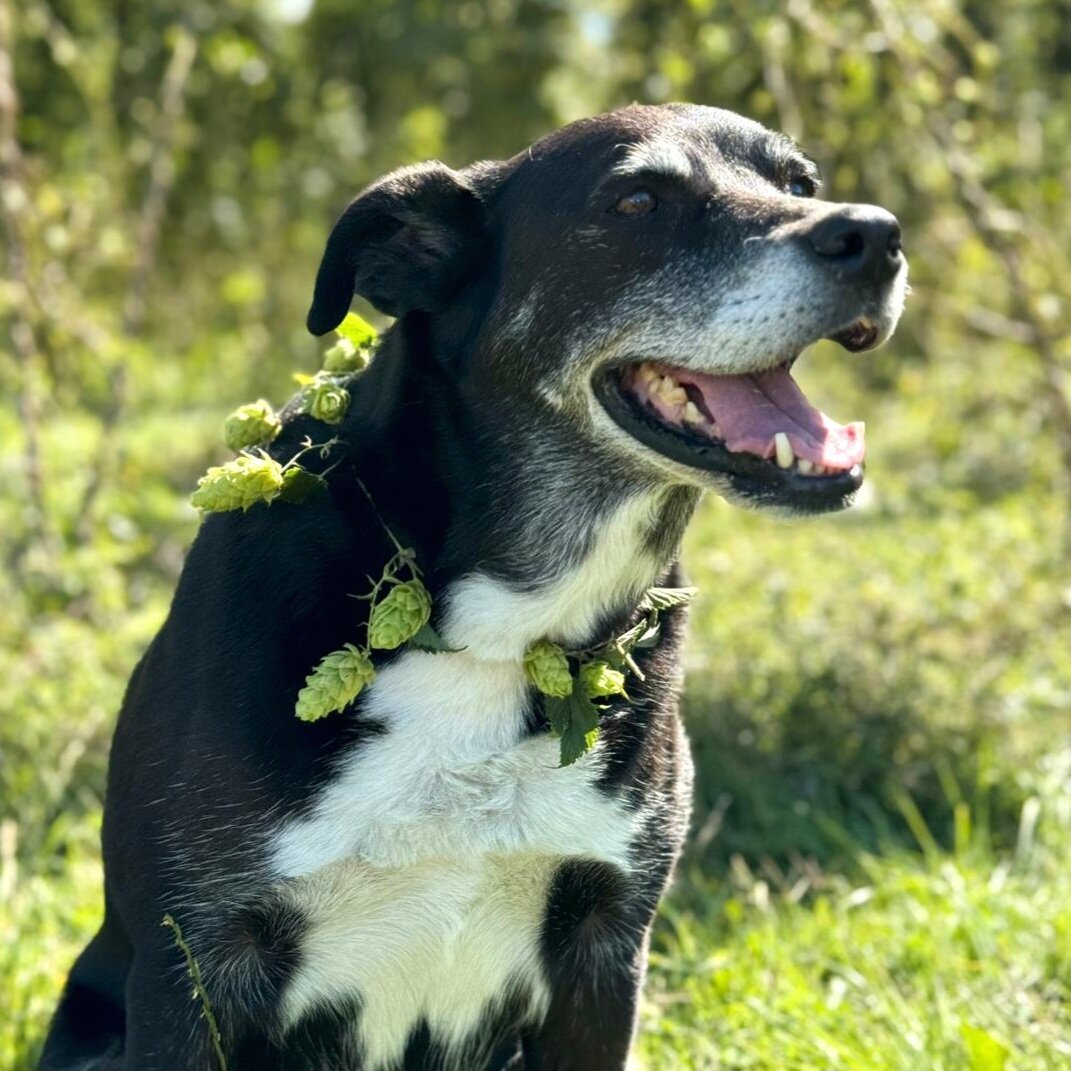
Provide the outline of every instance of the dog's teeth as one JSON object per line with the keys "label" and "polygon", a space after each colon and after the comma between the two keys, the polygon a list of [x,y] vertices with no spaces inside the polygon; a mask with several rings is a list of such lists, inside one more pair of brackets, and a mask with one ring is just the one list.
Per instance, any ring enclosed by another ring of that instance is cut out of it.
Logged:
{"label": "dog's teeth", "polygon": [[688,397],[686,391],[681,386],[676,386],[669,390],[663,390],[662,396],[666,403],[672,406],[684,406],[688,401]]}
{"label": "dog's teeth", "polygon": [[723,431],[720,425],[716,420],[710,426],[710,431],[713,436],[717,438],[724,439]]}
{"label": "dog's teeth", "polygon": [[810,460],[803,458],[798,458],[797,463],[800,473],[808,475],[813,474],[816,465]]}
{"label": "dog's teeth", "polygon": [[776,461],[778,466],[783,469],[787,469],[791,467],[795,458],[794,452],[788,437],[784,432],[777,432],[774,438]]}
{"label": "dog's teeth", "polygon": [[690,400],[685,403],[683,414],[683,419],[686,424],[698,424],[703,422],[703,416],[694,403]]}
{"label": "dog's teeth", "polygon": [[648,387],[652,387],[655,381],[660,380],[660,376],[656,369],[647,361],[638,367],[637,376],[640,382]]}

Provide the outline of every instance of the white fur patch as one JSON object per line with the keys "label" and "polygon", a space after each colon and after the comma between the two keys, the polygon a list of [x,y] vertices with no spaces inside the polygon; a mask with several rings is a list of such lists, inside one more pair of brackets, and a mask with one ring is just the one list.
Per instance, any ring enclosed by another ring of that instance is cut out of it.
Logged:
{"label": "white fur patch", "polygon": [[528,688],[521,659],[531,641],[548,635],[567,644],[586,639],[599,614],[621,595],[632,599],[652,582],[660,564],[643,546],[655,513],[653,501],[629,501],[606,523],[582,563],[536,591],[523,592],[476,573],[448,590],[444,637],[463,652],[437,655],[408,651],[380,672],[362,706],[362,716],[384,723],[384,734],[362,742],[325,787],[307,816],[288,821],[275,833],[274,868],[310,922],[299,971],[286,994],[286,1019],[293,1024],[317,1004],[347,996],[361,999],[361,1033],[373,1068],[388,1066],[402,1054],[410,1030],[424,1017],[438,1042],[451,1046],[458,1068],[467,1066],[461,1046],[484,1012],[517,988],[530,994],[532,1016],[541,1016],[547,998],[538,955],[538,940],[551,874],[564,858],[599,859],[625,869],[638,817],[595,787],[602,763],[599,746],[572,766],[559,769],[559,743],[543,733],[532,737],[526,730]]}
{"label": "white fur patch", "polygon": [[638,143],[630,147],[622,160],[614,169],[615,174],[626,176],[632,174],[652,173],[689,180],[693,174],[693,166],[686,151],[682,147],[678,138],[666,137],[659,137]]}
{"label": "white fur patch", "polygon": [[489,1006],[522,992],[528,996],[531,1021],[543,1016],[550,998],[541,972],[539,946],[543,910],[556,861],[550,856],[519,853],[507,856],[472,855],[469,859],[442,859],[402,868],[381,868],[357,861],[340,862],[293,886],[292,897],[314,921],[303,943],[304,967],[286,995],[285,1018],[292,1025],[318,1003],[359,995],[361,1002],[360,1032],[368,1069],[388,1068],[401,1056],[413,1026],[425,1017],[435,1040],[449,1052],[447,1067],[462,1071],[481,1062],[475,1031]]}

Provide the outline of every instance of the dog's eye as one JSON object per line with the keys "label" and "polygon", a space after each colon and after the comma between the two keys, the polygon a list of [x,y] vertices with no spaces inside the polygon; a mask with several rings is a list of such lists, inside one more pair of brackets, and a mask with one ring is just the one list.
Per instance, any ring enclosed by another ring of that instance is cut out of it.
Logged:
{"label": "dog's eye", "polygon": [[817,186],[814,180],[804,175],[798,175],[789,180],[786,187],[787,191],[791,196],[805,198],[809,198],[814,197],[817,190]]}
{"label": "dog's eye", "polygon": [[628,217],[636,217],[645,215],[653,211],[658,205],[657,199],[653,193],[647,189],[639,188],[618,199],[613,208],[615,214]]}

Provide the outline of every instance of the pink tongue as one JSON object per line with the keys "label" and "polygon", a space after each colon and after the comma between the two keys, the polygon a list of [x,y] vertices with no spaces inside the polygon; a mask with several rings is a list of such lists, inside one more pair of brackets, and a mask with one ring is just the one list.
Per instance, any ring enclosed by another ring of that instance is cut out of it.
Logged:
{"label": "pink tongue", "polygon": [[720,426],[728,451],[745,452],[768,458],[774,455],[774,436],[778,431],[787,434],[795,455],[827,467],[846,470],[863,460],[865,452],[864,425],[860,423],[840,425],[809,404],[787,369],[780,368],[763,372],[739,375],[708,375],[677,369],[674,375],[682,385],[691,384],[701,392],[706,408]]}

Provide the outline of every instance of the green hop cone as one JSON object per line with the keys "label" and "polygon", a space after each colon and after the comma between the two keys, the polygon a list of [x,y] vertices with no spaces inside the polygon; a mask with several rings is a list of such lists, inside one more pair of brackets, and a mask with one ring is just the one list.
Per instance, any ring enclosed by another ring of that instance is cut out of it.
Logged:
{"label": "green hop cone", "polygon": [[591,661],[580,666],[579,675],[585,694],[590,698],[596,698],[614,695],[625,695],[625,674],[611,667],[605,661]]}
{"label": "green hop cone", "polygon": [[191,505],[208,512],[221,512],[239,509],[246,510],[258,502],[270,503],[278,496],[283,486],[284,478],[281,464],[270,457],[244,454],[224,465],[212,467],[200,479],[191,499]]}
{"label": "green hop cone", "polygon": [[296,716],[301,720],[309,722],[316,721],[333,712],[343,710],[375,677],[375,670],[367,653],[350,644],[346,644],[344,648],[330,653],[323,658],[306,679],[306,684],[299,692],[295,709]]}
{"label": "green hop cone", "polygon": [[304,408],[307,413],[316,419],[332,425],[340,423],[346,413],[350,399],[348,392],[342,387],[330,380],[317,380],[305,387],[304,398]]}
{"label": "green hop cone", "polygon": [[573,685],[568,660],[562,648],[553,642],[544,640],[538,642],[529,648],[524,657],[524,669],[529,679],[536,688],[545,695],[558,698],[564,698],[570,695]]}
{"label": "green hop cone", "polygon": [[229,415],[224,424],[225,441],[229,449],[236,451],[271,442],[281,431],[281,422],[269,402],[263,399],[257,401],[240,407]]}
{"label": "green hop cone", "polygon": [[323,370],[332,373],[352,373],[364,371],[370,360],[370,353],[367,347],[359,348],[346,338],[341,338],[339,342],[325,351],[323,358]]}
{"label": "green hop cone", "polygon": [[387,595],[373,607],[369,624],[369,643],[373,648],[389,650],[397,648],[414,637],[429,620],[432,606],[429,594],[421,581],[415,579],[394,585]]}

